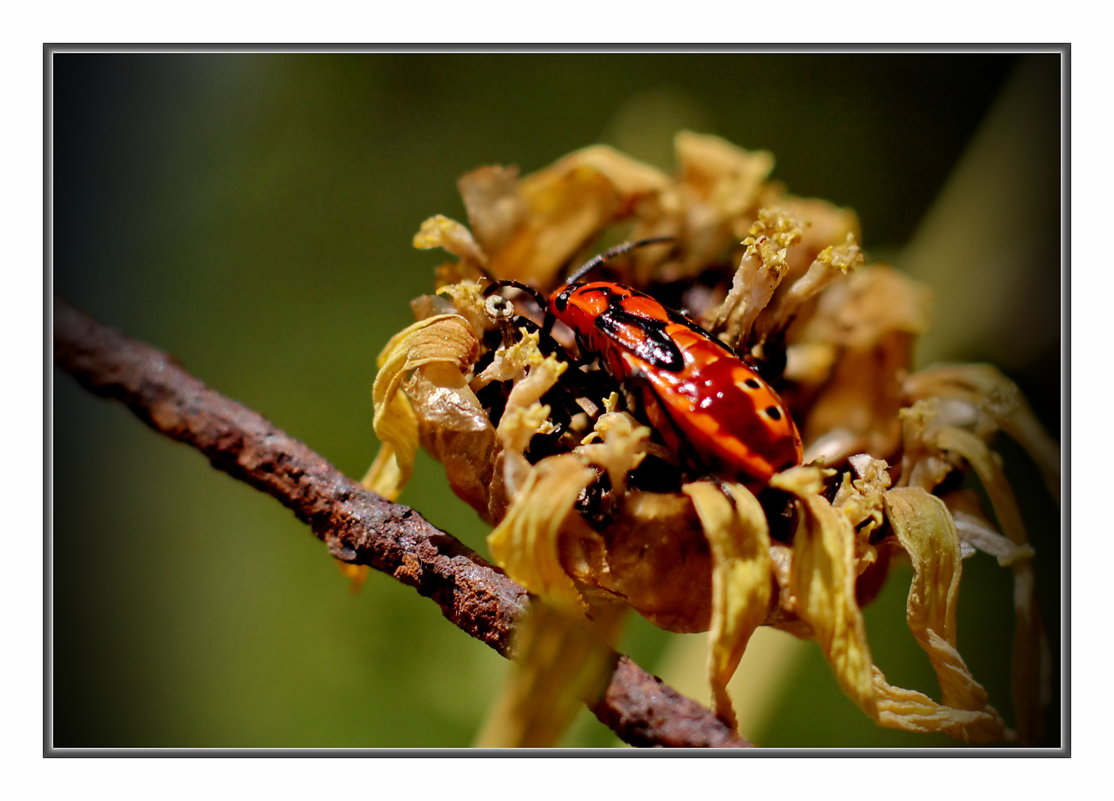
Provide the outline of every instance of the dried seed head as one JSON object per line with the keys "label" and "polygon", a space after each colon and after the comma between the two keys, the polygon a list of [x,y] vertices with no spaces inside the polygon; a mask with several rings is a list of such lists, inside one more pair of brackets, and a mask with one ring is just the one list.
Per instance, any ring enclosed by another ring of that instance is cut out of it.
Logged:
{"label": "dried seed head", "polygon": [[[942,731],[975,743],[1014,738],[956,652],[955,621],[962,552],[979,547],[1011,566],[1017,582],[1015,672],[1024,691],[1014,698],[1021,738],[1034,735],[1043,648],[1032,590],[1033,551],[990,439],[1000,429],[1020,440],[1041,467],[1051,488],[1058,484],[1058,448],[1036,422],[1014,385],[989,366],[956,366],[912,372],[912,343],[928,324],[928,290],[889,267],[865,262],[855,214],[822,201],[796,198],[768,179],[774,163],[769,153],[744,151],[718,138],[683,132],[676,137],[679,172],[673,177],[605,147],[588,147],[522,179],[513,168],[483,167],[460,179],[471,229],[439,215],[424,223],[414,245],[446,249],[457,261],[439,267],[439,294],[414,303],[418,321],[387,343],[374,385],[375,430],[384,446],[366,481],[384,494],[396,495],[410,473],[418,443],[444,464],[451,486],[495,528],[488,541],[493,555],[509,574],[570,620],[614,620],[611,610],[627,606],[670,631],[711,631],[709,678],[718,715],[734,722],[726,685],[753,630],[764,623],[818,641],[844,691],[879,724],[916,731]],[[557,329],[556,342],[516,315],[514,304],[475,281],[486,274],[552,290],[568,264],[618,224],[633,238],[671,236],[675,247],[638,250],[614,266],[629,284],[664,298],[696,298],[714,335],[785,369],[774,379],[806,442],[806,464],[776,473],[764,489],[711,479],[663,448],[630,386],[619,386]],[[907,612],[909,626],[940,678],[941,700],[890,685],[872,660],[859,604],[884,578],[890,552],[905,552],[915,568]],[[953,474],[972,472],[988,491],[991,512],[954,487]]]}

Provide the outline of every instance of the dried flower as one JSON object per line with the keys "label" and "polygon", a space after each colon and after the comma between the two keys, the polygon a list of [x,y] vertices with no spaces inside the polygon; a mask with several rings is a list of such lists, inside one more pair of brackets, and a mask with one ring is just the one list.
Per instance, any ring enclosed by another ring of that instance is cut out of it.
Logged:
{"label": "dried flower", "polygon": [[[817,640],[844,691],[880,725],[915,731],[943,731],[967,742],[1029,741],[1036,735],[1044,642],[1033,594],[1032,551],[1011,490],[989,443],[998,430],[1017,438],[1040,466],[1053,492],[1058,482],[1059,449],[1040,427],[1014,385],[990,366],[947,366],[911,373],[912,343],[928,324],[928,290],[885,265],[865,263],[855,214],[822,201],[796,198],[768,178],[774,162],[768,153],[747,152],[715,137],[682,132],[675,140],[679,171],[675,178],[603,146],[586,147],[523,179],[513,169],[486,166],[460,179],[470,227],[440,216],[429,219],[415,238],[417,248],[442,248],[455,258],[437,269],[437,293],[414,301],[415,321],[384,348],[374,386],[375,430],[383,447],[365,482],[394,499],[409,476],[419,444],[443,463],[453,490],[494,527],[488,541],[495,561],[536,596],[541,610],[520,640],[518,655],[529,670],[514,692],[514,732],[496,726],[488,740],[542,745],[557,735],[575,697],[589,697],[604,675],[598,659],[628,607],[669,631],[711,631],[708,672],[716,713],[731,725],[736,720],[726,688],[753,631],[764,624]],[[634,251],[620,269],[620,281],[669,300],[742,355],[785,363],[780,390],[805,439],[805,464],[776,473],[764,488],[702,476],[675,461],[602,371],[575,365],[543,346],[527,305],[483,295],[489,276],[520,281],[546,292],[561,283],[564,270],[618,233],[630,239],[669,236],[674,245]],[[1007,727],[956,650],[956,611],[962,554],[984,549],[1014,570],[1016,731]],[[890,685],[871,657],[859,602],[867,587],[878,585],[894,552],[906,554],[915,569],[907,607],[908,624],[940,678],[940,699]],[[987,512],[950,477],[973,470],[991,501]],[[539,687],[577,688],[541,702]],[[574,641],[582,644],[576,659],[556,660]]]}

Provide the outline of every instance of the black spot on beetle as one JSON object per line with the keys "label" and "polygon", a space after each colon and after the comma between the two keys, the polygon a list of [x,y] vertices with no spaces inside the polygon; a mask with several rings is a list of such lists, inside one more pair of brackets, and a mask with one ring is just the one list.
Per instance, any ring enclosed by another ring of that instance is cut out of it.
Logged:
{"label": "black spot on beetle", "polygon": [[781,413],[779,409],[775,406],[770,406],[765,409],[766,413],[772,420],[777,421],[781,419]]}

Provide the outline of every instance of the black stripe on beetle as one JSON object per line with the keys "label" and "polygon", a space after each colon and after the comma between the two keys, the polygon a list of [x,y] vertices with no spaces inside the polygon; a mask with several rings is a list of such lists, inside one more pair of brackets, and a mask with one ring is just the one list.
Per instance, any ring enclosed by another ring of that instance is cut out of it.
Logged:
{"label": "black stripe on beetle", "polygon": [[[671,372],[680,372],[684,367],[684,359],[681,350],[665,330],[669,322],[641,316],[630,313],[622,305],[624,297],[605,290],[599,290],[608,298],[608,310],[596,317],[594,323],[596,327],[614,339],[628,345],[637,356],[656,368]],[[624,329],[631,325],[644,336],[636,342],[628,343],[628,338],[624,336]]]}

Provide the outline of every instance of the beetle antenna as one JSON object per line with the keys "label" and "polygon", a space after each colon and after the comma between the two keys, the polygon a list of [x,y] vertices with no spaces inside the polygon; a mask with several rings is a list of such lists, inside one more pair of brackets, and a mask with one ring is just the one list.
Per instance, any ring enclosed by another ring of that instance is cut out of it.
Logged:
{"label": "beetle antenna", "polygon": [[539,290],[533,287],[512,279],[497,279],[484,290],[483,294],[485,298],[490,296],[502,288],[509,287],[520,290],[530,295],[541,311],[545,313],[547,306],[546,299]]}
{"label": "beetle antenna", "polygon": [[567,279],[566,283],[574,283],[595,268],[612,258],[638,248],[655,244],[675,241],[675,237],[669,236],[663,236],[622,243],[594,257],[579,268]]}

